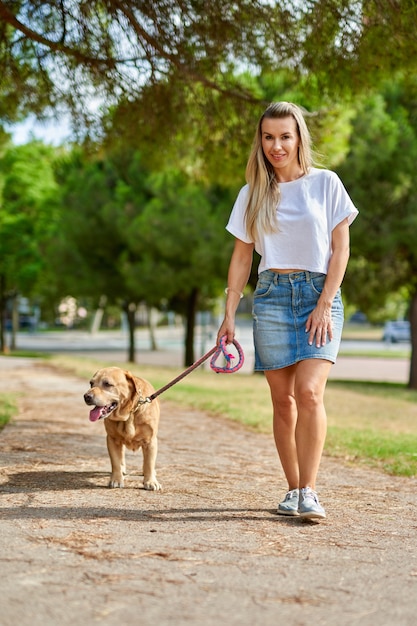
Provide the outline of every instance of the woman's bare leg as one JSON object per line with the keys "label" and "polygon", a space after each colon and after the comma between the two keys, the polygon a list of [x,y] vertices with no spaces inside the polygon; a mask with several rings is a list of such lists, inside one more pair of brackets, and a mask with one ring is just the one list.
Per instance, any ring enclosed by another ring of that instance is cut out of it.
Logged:
{"label": "woman's bare leg", "polygon": [[296,366],[292,366],[283,369],[266,371],[265,375],[270,388],[273,407],[273,427],[275,443],[285,476],[287,480],[289,490],[298,489],[299,485],[299,474],[298,457],[296,443],[297,408],[294,393]]}
{"label": "woman's bare leg", "polygon": [[324,405],[324,393],[331,366],[331,361],[315,359],[310,359],[298,363],[295,382],[295,396],[298,413],[296,432],[296,441],[299,469],[299,487],[309,486],[314,489],[324,446],[327,430],[327,417]]}
{"label": "woman's bare leg", "polygon": [[275,443],[288,484],[289,490],[309,486],[315,490],[316,480],[325,441],[327,429],[327,419],[324,403],[324,393],[332,362],[318,359],[309,359],[292,366],[276,370],[266,371],[265,375],[270,388],[274,414],[273,422]]}

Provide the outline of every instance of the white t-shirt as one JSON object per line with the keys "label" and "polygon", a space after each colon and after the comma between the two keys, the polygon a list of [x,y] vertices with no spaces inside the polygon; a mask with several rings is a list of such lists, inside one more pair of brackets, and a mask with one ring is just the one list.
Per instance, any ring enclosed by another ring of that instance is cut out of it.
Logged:
{"label": "white t-shirt", "polygon": [[226,228],[235,237],[247,243],[254,243],[256,251],[261,255],[258,273],[270,268],[285,269],[298,269],[327,274],[328,266],[332,251],[331,242],[333,229],[347,217],[349,225],[353,222],[358,212],[337,174],[329,170],[311,168],[309,173],[296,180],[280,184],[281,197],[277,207],[277,218],[278,228],[277,232],[263,234],[255,243],[248,237],[245,225],[245,214],[247,203],[249,184],[242,187],[236,200]]}

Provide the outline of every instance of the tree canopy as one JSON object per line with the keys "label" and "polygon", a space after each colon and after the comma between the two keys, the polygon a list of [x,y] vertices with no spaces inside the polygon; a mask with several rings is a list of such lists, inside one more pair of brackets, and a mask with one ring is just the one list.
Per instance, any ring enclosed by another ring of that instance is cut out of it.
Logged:
{"label": "tree canopy", "polygon": [[23,146],[11,147],[5,153],[0,163],[3,181],[0,197],[0,240],[1,244],[0,265],[0,346],[4,348],[4,333],[5,307],[7,296],[12,298],[19,292],[29,296],[36,292],[36,288],[41,280],[48,261],[45,255],[46,248],[57,232],[57,184],[54,177],[53,166],[54,155],[52,149],[38,142],[34,142]]}
{"label": "tree canopy", "polygon": [[71,269],[54,277],[50,272],[50,282],[61,296],[71,294],[97,303],[103,295],[110,302],[119,304],[126,313],[130,332],[129,361],[135,358],[134,342],[135,312],[139,303],[146,303],[148,307],[165,307],[182,314],[186,322],[185,364],[190,365],[194,360],[194,331],[196,311],[210,308],[212,301],[223,288],[232,241],[224,241],[224,227],[232,200],[229,190],[197,183],[187,175],[172,168],[163,172],[151,172],[145,167],[140,153],[125,150],[123,154],[112,153],[100,158],[86,160],[76,151],[71,152],[59,168],[60,196],[60,229],[48,253],[55,261],[54,265]]}
{"label": "tree canopy", "polygon": [[412,329],[412,351],[409,386],[417,389],[417,197],[415,185],[415,165],[417,158],[417,111],[416,104],[417,80],[407,79],[387,83],[381,92],[363,99],[358,107],[352,123],[352,132],[349,152],[338,170],[352,197],[361,210],[360,217],[351,230],[352,253],[345,291],[346,295],[373,319],[378,321],[378,312],[395,292],[408,295],[409,310],[405,312],[410,318]]}
{"label": "tree canopy", "polygon": [[417,64],[417,35],[411,24],[417,23],[417,5],[414,0],[288,0],[284,2],[261,0],[210,0],[154,0],[150,2],[130,0],[63,0],[59,2],[34,0],[0,0],[0,60],[2,71],[0,94],[0,117],[7,120],[27,110],[43,111],[48,105],[53,111],[62,106],[69,107],[80,116],[97,109],[101,110],[121,101],[133,101],[150,85],[183,83],[202,86],[236,100],[254,101],[263,97],[238,78],[243,69],[249,69],[253,74],[289,68],[297,80],[304,76],[313,76],[320,89],[329,92],[360,91],[399,69],[414,72]]}
{"label": "tree canopy", "polygon": [[351,272],[347,281],[347,292],[354,298],[361,309],[371,314],[384,305],[388,295],[406,284],[411,295],[417,291],[417,199],[414,181],[415,164],[417,159],[417,111],[414,103],[417,83],[403,82],[387,84],[383,92],[363,99],[352,121],[352,133],[349,152],[338,170],[353,199],[361,209],[361,215],[352,229],[352,257],[350,263]]}

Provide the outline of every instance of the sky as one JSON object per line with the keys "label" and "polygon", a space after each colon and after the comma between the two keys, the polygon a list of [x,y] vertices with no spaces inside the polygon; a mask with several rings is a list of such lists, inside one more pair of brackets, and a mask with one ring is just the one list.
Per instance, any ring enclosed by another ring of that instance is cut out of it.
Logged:
{"label": "sky", "polygon": [[23,144],[28,142],[33,138],[41,140],[48,144],[57,146],[63,144],[69,137],[71,133],[68,119],[64,117],[59,121],[50,119],[48,122],[38,122],[34,116],[29,116],[24,122],[6,127],[7,132],[12,133],[13,143],[17,145]]}

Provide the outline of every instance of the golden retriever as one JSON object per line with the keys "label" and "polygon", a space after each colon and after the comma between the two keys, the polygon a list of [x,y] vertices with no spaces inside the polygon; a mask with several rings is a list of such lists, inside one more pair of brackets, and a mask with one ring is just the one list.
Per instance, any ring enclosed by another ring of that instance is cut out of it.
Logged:
{"label": "golden retriever", "polygon": [[160,412],[160,408],[157,398],[150,402],[141,403],[155,391],[148,381],[134,376],[129,372],[117,367],[102,368],[94,374],[90,382],[90,389],[84,395],[84,400],[87,405],[94,407],[90,412],[89,420],[93,422],[103,418],[107,436],[107,446],[110,458],[112,471],[109,484],[111,488],[124,487],[123,474],[125,474],[125,447],[134,451],[142,447],[143,457],[143,472],[144,478],[143,485],[146,490],[160,490],[161,486],[156,477],[155,469],[157,453],[157,436]]}

